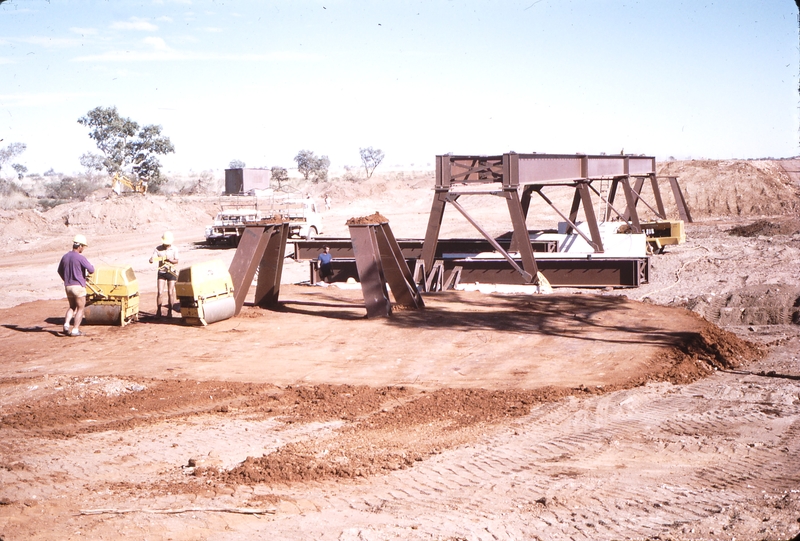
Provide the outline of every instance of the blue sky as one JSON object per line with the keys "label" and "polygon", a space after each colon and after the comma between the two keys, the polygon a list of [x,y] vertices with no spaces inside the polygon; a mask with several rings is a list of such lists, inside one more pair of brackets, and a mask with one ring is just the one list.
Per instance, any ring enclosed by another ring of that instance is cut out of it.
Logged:
{"label": "blue sky", "polygon": [[235,158],[251,167],[294,166],[293,158],[301,148],[329,156],[333,167],[359,164],[359,147],[373,146],[386,152],[385,165],[424,168],[439,154],[497,154],[509,151],[561,153],[631,153],[680,158],[733,158],[798,156],[798,24],[796,3],[786,0],[743,1],[615,0],[400,1],[340,0],[230,1],[188,0],[6,0],[0,8],[0,146],[23,141],[28,150],[16,160],[39,174],[51,168],[67,173],[80,171],[79,155],[97,149],[77,119],[96,106],[116,106],[121,114],[143,124],[160,124],[177,151],[161,160],[166,171],[184,172],[223,169]]}

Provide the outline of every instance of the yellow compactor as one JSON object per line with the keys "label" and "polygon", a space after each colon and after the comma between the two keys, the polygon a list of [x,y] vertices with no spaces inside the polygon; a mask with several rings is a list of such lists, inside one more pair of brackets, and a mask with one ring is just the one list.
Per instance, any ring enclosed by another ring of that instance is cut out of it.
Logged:
{"label": "yellow compactor", "polygon": [[191,325],[205,325],[233,317],[236,311],[233,283],[230,274],[222,261],[215,260],[196,264],[180,270],[176,284],[176,292],[181,306],[181,316],[184,322]]}
{"label": "yellow compactor", "polygon": [[646,235],[647,242],[655,252],[662,252],[665,245],[675,245],[685,243],[686,239],[683,220],[664,220],[653,222],[644,222],[640,223],[642,230]]}
{"label": "yellow compactor", "polygon": [[110,325],[118,325],[123,326],[129,322],[138,320],[140,298],[139,294],[138,281],[133,270],[130,266],[104,266],[95,268],[95,272],[88,276],[86,282],[87,299],[84,315],[84,321],[89,324]]}

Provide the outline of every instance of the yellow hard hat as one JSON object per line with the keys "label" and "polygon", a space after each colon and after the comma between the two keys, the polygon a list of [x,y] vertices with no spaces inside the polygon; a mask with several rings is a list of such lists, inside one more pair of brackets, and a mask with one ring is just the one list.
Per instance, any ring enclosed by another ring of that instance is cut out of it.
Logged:
{"label": "yellow hard hat", "polygon": [[85,236],[81,234],[76,234],[73,240],[73,244],[77,244],[85,246],[88,246],[88,244]]}
{"label": "yellow hard hat", "polygon": [[165,231],[161,239],[163,244],[167,245],[171,245],[172,244],[174,240],[173,235],[170,231]]}

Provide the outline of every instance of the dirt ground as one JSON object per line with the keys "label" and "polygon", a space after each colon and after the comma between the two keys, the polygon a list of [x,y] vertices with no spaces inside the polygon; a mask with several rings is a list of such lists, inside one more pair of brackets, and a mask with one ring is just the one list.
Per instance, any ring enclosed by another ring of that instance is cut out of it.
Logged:
{"label": "dirt ground", "polygon": [[[413,539],[792,539],[800,530],[800,290],[795,266],[800,259],[800,222],[795,161],[666,163],[667,174],[678,174],[697,223],[687,225],[687,242],[651,258],[650,283],[633,290],[558,290],[553,294],[450,292],[426,295],[424,311],[397,311],[389,320],[367,320],[359,288],[307,284],[309,266],[286,258],[278,310],[246,306],[238,317],[200,328],[155,318],[155,269],[146,261],[165,228],[175,232],[182,266],[213,259],[231,262],[233,250],[204,247],[199,241],[217,206],[215,198],[107,196],[46,211],[0,211],[2,293],[0,304],[0,539],[139,539],[170,540],[319,539],[354,540]],[[89,236],[88,258],[95,264],[133,265],[142,293],[142,321],[122,327],[86,326],[83,339],[59,335],[66,304],[55,266],[77,231]],[[380,211],[398,238],[423,238],[432,195],[431,173],[390,174],[364,183],[314,186],[315,194],[330,193],[334,207],[326,213],[326,235],[347,236],[346,220]],[[507,230],[500,208],[476,202],[471,210],[493,234]],[[461,221],[447,215],[442,236],[477,236]],[[531,220],[553,226],[553,212],[535,208]]]}

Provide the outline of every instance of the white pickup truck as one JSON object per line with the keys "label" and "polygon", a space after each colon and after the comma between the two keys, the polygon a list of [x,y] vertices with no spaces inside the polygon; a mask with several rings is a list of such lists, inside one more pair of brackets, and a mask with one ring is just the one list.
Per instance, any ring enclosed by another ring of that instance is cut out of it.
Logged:
{"label": "white pickup truck", "polygon": [[205,235],[207,243],[237,245],[246,225],[254,225],[266,220],[270,221],[279,215],[289,222],[289,236],[311,239],[322,233],[322,216],[318,211],[315,201],[310,198],[287,198],[271,197],[263,199],[255,197],[245,199],[239,196],[227,196],[233,199],[221,201],[222,210],[218,213],[212,225],[206,227]]}

